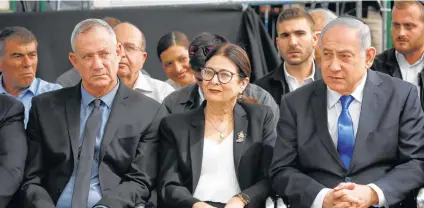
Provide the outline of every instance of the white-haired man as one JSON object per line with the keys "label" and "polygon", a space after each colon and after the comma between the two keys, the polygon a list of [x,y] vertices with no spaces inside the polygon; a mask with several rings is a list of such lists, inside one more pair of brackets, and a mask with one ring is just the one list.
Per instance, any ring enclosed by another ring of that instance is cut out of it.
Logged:
{"label": "white-haired man", "polygon": [[424,164],[423,138],[424,134],[424,114],[420,106],[416,86],[385,74],[369,70],[373,62],[376,52],[375,48],[371,47],[371,36],[369,27],[359,20],[347,17],[335,19],[326,26],[321,34],[322,80],[318,80],[283,97],[280,106],[281,115],[277,129],[278,137],[275,145],[274,156],[270,171],[274,191],[278,194],[287,197],[290,206],[298,208],[357,207],[366,208],[371,206],[378,207],[400,207],[400,203],[413,190],[424,185],[424,173],[422,168]]}
{"label": "white-haired man", "polygon": [[28,159],[25,169],[25,177],[22,190],[24,207],[62,208],[123,207],[144,207],[149,197],[156,176],[157,164],[157,146],[156,131],[160,120],[165,112],[160,110],[158,102],[142,94],[130,89],[120,82],[117,75],[122,47],[117,41],[114,31],[105,21],[97,19],[87,19],[76,25],[71,37],[72,52],[68,55],[71,63],[81,76],[82,80],[81,84],[75,86],[44,94],[33,99],[33,105],[30,111],[28,126]]}

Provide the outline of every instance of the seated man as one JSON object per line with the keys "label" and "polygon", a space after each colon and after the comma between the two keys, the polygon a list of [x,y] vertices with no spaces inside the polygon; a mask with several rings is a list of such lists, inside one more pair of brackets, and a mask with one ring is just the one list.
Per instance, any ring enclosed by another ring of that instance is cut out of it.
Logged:
{"label": "seated man", "polygon": [[25,178],[21,189],[23,198],[24,207],[63,208],[107,207],[111,208],[130,207],[144,207],[151,194],[157,172],[157,148],[158,142],[156,136],[158,125],[165,112],[161,110],[158,102],[142,94],[130,89],[120,82],[117,76],[122,47],[117,41],[113,29],[101,19],[88,19],[77,24],[71,36],[71,40],[73,52],[68,55],[72,64],[82,77],[82,83],[76,86],[44,94],[34,98],[27,130],[29,152],[25,170]]}
{"label": "seated man", "polygon": [[28,114],[31,107],[31,101],[34,96],[50,91],[62,88],[60,85],[50,83],[35,77],[38,62],[37,43],[38,45],[35,35],[24,27],[5,27],[0,33],[0,70],[2,73],[0,77],[0,94],[4,94],[12,96],[21,101],[25,108],[25,121],[24,119],[25,127],[28,120]]}
{"label": "seated man", "polygon": [[[81,77],[77,70],[74,69],[76,68],[71,68],[65,72],[57,78],[56,83],[59,84],[64,87],[71,87],[76,85],[81,81]],[[120,20],[113,17],[105,17],[102,19],[112,27],[112,28],[121,22]]]}
{"label": "seated man", "polygon": [[9,204],[13,197],[13,196],[20,186],[24,175],[25,162],[27,154],[27,142],[23,123],[24,119],[24,108],[22,103],[6,95],[0,95],[0,170],[0,207],[4,208]]}
{"label": "seated man", "polygon": [[274,192],[287,198],[290,206],[298,208],[357,207],[366,208],[371,206],[391,208],[403,207],[400,203],[415,189],[424,185],[424,153],[423,149],[424,127],[424,114],[420,104],[416,86],[379,72],[368,70],[373,63],[376,53],[375,48],[371,47],[371,36],[369,27],[359,20],[343,16],[332,21],[321,31],[321,61],[323,80],[318,80],[283,97],[280,108],[281,114],[277,129],[278,136],[270,171]]}
{"label": "seated man", "polygon": [[[194,38],[189,47],[190,64],[197,81],[198,83],[190,84],[172,93],[166,97],[162,104],[165,106],[169,114],[183,112],[195,109],[204,101],[203,93],[201,91],[198,85],[201,84],[202,79],[200,73],[201,69],[205,63],[207,53],[219,46],[228,42],[226,38],[215,34],[206,33],[202,33]],[[279,112],[277,104],[268,92],[256,85],[250,83],[243,92],[243,96],[255,99],[260,104],[262,104],[270,106],[273,112],[273,125],[275,126],[278,120]]]}
{"label": "seated man", "polygon": [[141,71],[146,60],[147,56],[147,52],[145,52],[146,42],[144,35],[137,27],[129,23],[120,23],[113,28],[115,32],[118,42],[122,44],[123,48],[122,57],[119,66],[118,74],[123,84],[161,103],[168,94],[174,91],[173,87],[167,83],[150,77],[143,74]]}

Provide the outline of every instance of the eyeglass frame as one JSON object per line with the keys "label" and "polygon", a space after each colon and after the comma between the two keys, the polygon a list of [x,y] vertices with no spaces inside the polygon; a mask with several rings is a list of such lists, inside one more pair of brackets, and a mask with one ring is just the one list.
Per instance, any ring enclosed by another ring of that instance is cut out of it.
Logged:
{"label": "eyeglass frame", "polygon": [[[194,56],[196,52],[200,49],[202,49],[203,55],[206,56],[211,52],[217,48],[217,46],[211,45],[203,45],[205,46],[197,45],[190,45],[188,49],[189,54],[189,58],[190,57]],[[213,47],[213,49],[208,51],[207,53],[206,51],[207,47]],[[192,48],[195,48],[193,47],[197,47],[197,48],[193,53],[191,52]]]}
{"label": "eyeglass frame", "polygon": [[[201,70],[201,76],[204,81],[211,81],[215,76],[216,75],[218,75],[217,78],[219,82],[219,83],[223,84],[227,84],[231,82],[235,74],[241,78],[246,78],[247,76],[243,73],[235,73],[225,69],[221,69],[221,70],[217,72],[217,71],[210,67],[202,67]],[[230,73],[231,75],[231,76],[228,82],[223,82],[220,80],[219,73],[224,71]],[[214,74],[210,79],[207,79],[203,76],[204,72],[208,69],[209,69],[214,72]]]}
{"label": "eyeglass frame", "polygon": [[[130,52],[130,53],[138,51],[142,52],[146,51],[142,49],[143,48],[132,43],[121,43],[122,47],[125,52]],[[134,46],[136,50],[132,51],[131,52],[126,50],[125,47],[126,49],[125,45],[128,46]]]}

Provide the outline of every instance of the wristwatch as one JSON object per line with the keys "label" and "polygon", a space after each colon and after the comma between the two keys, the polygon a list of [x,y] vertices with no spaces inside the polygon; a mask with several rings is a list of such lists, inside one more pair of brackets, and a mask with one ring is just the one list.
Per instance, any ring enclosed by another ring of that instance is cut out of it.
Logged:
{"label": "wristwatch", "polygon": [[250,202],[250,198],[247,194],[243,193],[241,193],[236,196],[239,197],[245,205],[245,206],[249,204]]}

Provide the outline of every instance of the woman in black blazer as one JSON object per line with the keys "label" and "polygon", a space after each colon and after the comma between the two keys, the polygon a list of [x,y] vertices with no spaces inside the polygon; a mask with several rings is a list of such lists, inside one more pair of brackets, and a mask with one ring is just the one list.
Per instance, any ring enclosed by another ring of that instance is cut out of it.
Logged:
{"label": "woman in black blazer", "polygon": [[265,199],[269,196],[270,184],[268,176],[268,169],[271,161],[276,135],[272,120],[272,112],[269,106],[253,104],[251,99],[239,98],[249,81],[249,77],[251,72],[249,59],[245,51],[236,45],[227,44],[216,49],[207,57],[205,67],[201,70],[203,81],[201,85],[205,100],[201,107],[189,112],[171,115],[163,119],[159,128],[158,136],[161,142],[160,155],[160,162],[161,166],[158,180],[159,206],[165,208],[209,208],[213,207],[238,208],[246,207],[260,208],[265,206]]}

